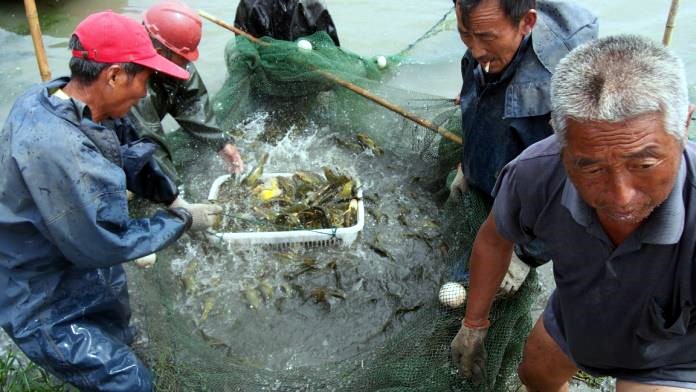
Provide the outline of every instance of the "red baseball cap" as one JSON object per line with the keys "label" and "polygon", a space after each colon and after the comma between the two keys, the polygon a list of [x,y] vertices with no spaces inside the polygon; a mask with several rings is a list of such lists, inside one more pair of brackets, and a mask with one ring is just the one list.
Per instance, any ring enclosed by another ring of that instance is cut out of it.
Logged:
{"label": "red baseball cap", "polygon": [[102,63],[135,63],[179,79],[188,79],[189,73],[185,70],[156,52],[146,28],[135,20],[108,10],[103,12],[95,13],[84,19],[76,28],[74,33],[79,39],[84,50],[73,50],[73,57],[82,58]]}

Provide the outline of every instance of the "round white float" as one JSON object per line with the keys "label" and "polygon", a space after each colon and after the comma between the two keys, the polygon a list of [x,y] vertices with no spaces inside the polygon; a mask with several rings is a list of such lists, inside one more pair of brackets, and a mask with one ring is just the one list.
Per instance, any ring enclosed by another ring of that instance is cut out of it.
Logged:
{"label": "round white float", "polygon": [[379,68],[382,69],[386,68],[388,64],[388,62],[385,56],[378,56],[376,60]]}
{"label": "round white float", "polygon": [[301,39],[297,41],[297,45],[298,47],[301,51],[309,52],[313,50],[313,46],[312,46],[311,42],[305,39]]}
{"label": "round white float", "polygon": [[439,293],[439,301],[444,305],[453,308],[458,308],[465,302],[466,298],[466,291],[464,287],[460,283],[454,282],[448,282],[441,286]]}

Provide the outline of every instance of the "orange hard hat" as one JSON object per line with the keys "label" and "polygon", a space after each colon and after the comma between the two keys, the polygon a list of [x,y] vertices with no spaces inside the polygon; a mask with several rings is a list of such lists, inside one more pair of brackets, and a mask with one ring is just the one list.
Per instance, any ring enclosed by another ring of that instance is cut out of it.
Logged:
{"label": "orange hard hat", "polygon": [[172,0],[167,0],[159,3],[146,10],[143,15],[144,24],[151,36],[159,41],[168,48],[190,61],[194,61],[198,59],[199,54],[198,47],[202,33],[202,23],[200,18],[196,12],[181,2]]}

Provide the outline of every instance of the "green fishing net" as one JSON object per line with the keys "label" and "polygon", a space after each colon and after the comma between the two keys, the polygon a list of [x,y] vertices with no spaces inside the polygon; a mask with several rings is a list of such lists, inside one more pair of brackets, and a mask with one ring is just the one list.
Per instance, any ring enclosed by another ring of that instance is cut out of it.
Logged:
{"label": "green fishing net", "polygon": [[[450,360],[450,343],[459,328],[465,308],[449,309],[438,303],[438,287],[448,280],[453,265],[466,255],[490,207],[478,194],[469,191],[457,202],[447,198],[446,178],[459,160],[460,146],[336,83],[328,74],[369,92],[450,132],[461,134],[460,113],[453,100],[391,87],[385,82],[408,58],[407,52],[388,58],[388,66],[381,70],[376,61],[336,47],[325,33],[309,36],[313,51],[301,51],[296,43],[263,38],[262,45],[238,36],[226,46],[227,79],[213,101],[220,126],[238,130],[237,139],[243,151],[276,153],[276,166],[293,170],[325,160],[354,173],[365,186],[366,225],[351,247],[243,250],[203,235],[191,234],[160,254],[158,263],[149,270],[129,269],[133,292],[132,299],[142,336],[139,352],[155,372],[159,391],[513,391],[520,385],[516,373],[525,339],[533,323],[529,312],[539,289],[534,271],[516,295],[495,302],[491,317],[492,324],[486,343],[488,355],[486,384],[476,387],[458,375]],[[366,135],[384,151],[369,150],[358,142],[357,134]],[[286,159],[279,149],[296,154]],[[308,162],[298,162],[297,156],[305,156]]]}

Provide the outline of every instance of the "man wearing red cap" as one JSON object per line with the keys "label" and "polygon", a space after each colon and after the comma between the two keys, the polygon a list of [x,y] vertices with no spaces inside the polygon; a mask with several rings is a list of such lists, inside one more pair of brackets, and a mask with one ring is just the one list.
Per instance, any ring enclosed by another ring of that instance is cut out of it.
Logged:
{"label": "man wearing red cap", "polygon": [[[129,114],[129,118],[140,136],[153,140],[159,146],[155,158],[171,177],[180,183],[182,171],[188,168],[206,148],[212,149],[226,162],[230,172],[241,173],[245,167],[231,135],[225,133],[217,126],[209,100],[207,90],[193,63],[199,56],[198,46],[202,33],[202,21],[195,11],[178,1],[166,0],[153,6],[143,13],[143,23],[149,34],[158,53],[173,62],[189,71],[190,77],[182,80],[163,74],[156,74],[149,80],[147,95],[132,108]],[[171,115],[185,132],[178,131],[166,136],[161,121],[167,114]]]}
{"label": "man wearing red cap", "polygon": [[[121,119],[137,101],[145,95],[147,82],[153,71],[183,80],[189,76],[185,70],[157,54],[144,27],[134,20],[109,11],[91,15],[78,25],[70,41],[73,57],[70,62],[71,77],[58,79],[33,87],[17,99],[0,135],[0,255],[0,325],[30,359],[61,379],[85,391],[148,391],[152,389],[152,376],[128,345],[133,338],[129,325],[130,311],[125,272],[120,264],[157,251],[174,241],[188,229],[199,230],[209,227],[220,212],[219,206],[196,204],[159,211],[149,218],[129,219],[126,189],[156,202],[171,204],[178,195],[177,189],[152,158],[156,145],[146,140],[138,140],[128,122]],[[101,125],[108,120],[111,127]]]}

